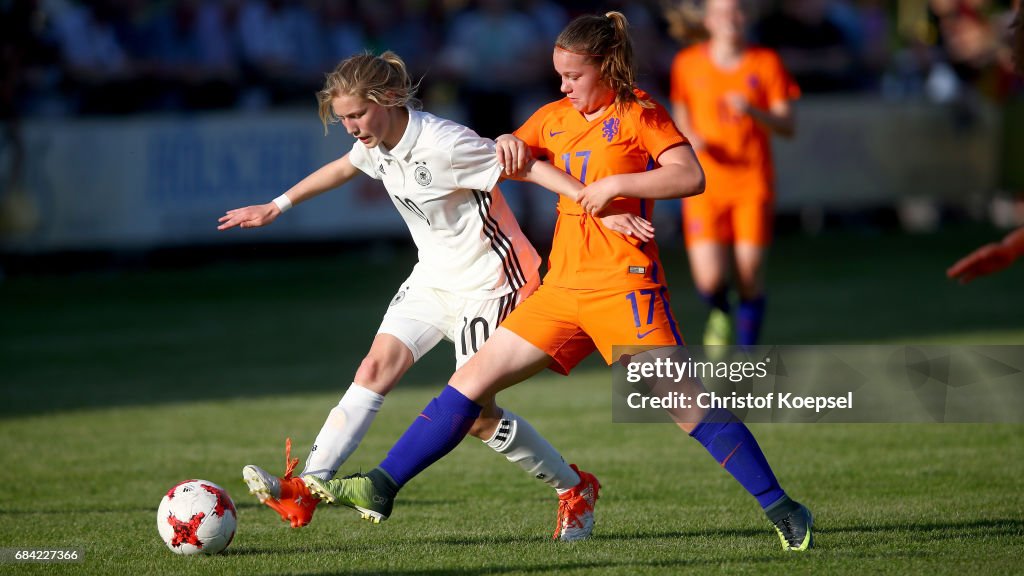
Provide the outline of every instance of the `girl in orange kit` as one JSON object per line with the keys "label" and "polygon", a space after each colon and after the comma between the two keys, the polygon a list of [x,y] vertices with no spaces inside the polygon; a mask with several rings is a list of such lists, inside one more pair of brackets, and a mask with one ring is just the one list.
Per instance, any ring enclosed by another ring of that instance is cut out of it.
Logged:
{"label": "girl in orange kit", "polygon": [[[689,139],[706,173],[706,194],[683,200],[683,226],[691,269],[697,289],[711,309],[705,333],[705,344],[732,344],[732,324],[730,320],[729,275],[734,267],[739,301],[736,322],[736,343],[744,347],[756,344],[764,315],[764,268],[766,251],[771,242],[774,198],[773,171],[770,141],[772,133],[789,137],[794,133],[795,123],[790,101],[799,97],[799,89],[773,50],[747,45],[744,39],[745,17],[741,0],[707,0],[698,26],[680,32],[686,36],[705,36],[707,40],[683,49],[676,55],[671,72],[671,98],[675,123]],[[686,3],[669,17],[674,23],[685,20]]]}
{"label": "girl in orange kit", "polygon": [[[547,274],[540,288],[510,314],[476,354],[452,376],[447,387],[417,417],[378,467],[367,473],[326,481],[310,477],[310,489],[323,500],[357,509],[364,517],[378,522],[390,516],[396,496],[404,485],[459,444],[469,431],[484,438],[487,430],[475,424],[482,408],[501,391],[549,367],[566,374],[596,348],[608,364],[613,363],[612,345],[678,345],[683,343],[671,312],[664,275],[655,242],[608,230],[594,215],[608,209],[644,218],[657,200],[701,194],[705,179],[692,150],[664,108],[635,87],[632,47],[625,18],[620,12],[576,17],[558,36],[552,57],[564,98],[541,107],[514,135],[497,139],[499,161],[513,174],[530,157],[544,158],[587,184],[575,201],[561,199]],[[677,423],[752,495],[774,524],[785,550],[803,551],[813,546],[812,517],[807,508],[791,499],[781,487],[750,430],[727,409],[697,409],[693,420]],[[581,483],[560,497],[555,538],[574,540],[589,537],[594,526],[594,509],[600,485],[594,475],[580,471]],[[494,431],[501,436],[503,422]]]}

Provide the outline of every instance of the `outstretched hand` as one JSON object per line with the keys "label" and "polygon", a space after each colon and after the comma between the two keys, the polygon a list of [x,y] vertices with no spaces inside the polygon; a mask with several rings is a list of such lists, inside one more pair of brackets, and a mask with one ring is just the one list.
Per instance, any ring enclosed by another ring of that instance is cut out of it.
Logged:
{"label": "outstretched hand", "polygon": [[1003,243],[990,243],[979,248],[961,259],[948,269],[946,273],[948,278],[958,280],[961,284],[965,284],[977,277],[994,273],[1005,269],[1015,260],[1016,256],[1013,250]]}
{"label": "outstretched hand", "polygon": [[220,223],[217,230],[226,230],[234,227],[245,228],[251,228],[260,227],[272,223],[281,212],[277,205],[271,202],[266,204],[251,206],[230,210],[217,221]]}

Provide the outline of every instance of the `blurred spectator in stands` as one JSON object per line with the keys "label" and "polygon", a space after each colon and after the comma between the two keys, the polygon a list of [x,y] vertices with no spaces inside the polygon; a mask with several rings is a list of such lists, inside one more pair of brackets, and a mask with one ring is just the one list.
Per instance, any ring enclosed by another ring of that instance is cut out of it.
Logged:
{"label": "blurred spectator in stands", "polygon": [[205,109],[230,107],[236,103],[240,82],[239,49],[235,25],[239,2],[219,0],[179,0],[159,7],[152,16],[148,36],[149,52],[154,62],[154,76],[158,77],[163,88],[164,108]]}
{"label": "blurred spectator in stands", "polygon": [[539,31],[546,46],[554,46],[557,36],[569,21],[569,15],[565,8],[553,0],[527,0],[520,3],[525,14],[529,16]]}
{"label": "blurred spectator in stands", "polygon": [[961,82],[992,98],[1001,99],[1007,95],[1013,83],[1008,33],[1011,13],[999,9],[989,0],[929,0],[929,6],[937,24],[938,40],[948,61]]}
{"label": "blurred spectator in stands", "polygon": [[33,27],[32,22],[33,14],[36,10],[35,2],[4,0],[0,2],[0,120],[3,132],[0,136],[0,158],[10,158],[9,166],[0,167],[0,175],[6,176],[0,194],[2,198],[20,182],[24,156],[24,151],[20,121],[20,102],[23,91],[23,71],[34,41],[32,34]]}
{"label": "blurred spectator in stands", "polygon": [[58,0],[47,4],[52,13],[54,37],[60,52],[64,75],[75,110],[81,113],[97,113],[104,114],[133,112],[142,109],[146,103],[134,62],[119,40],[114,26],[118,13],[113,0],[90,0],[86,2],[63,2]]}
{"label": "blurred spectator in stands", "polygon": [[856,5],[861,37],[859,49],[859,58],[866,76],[869,80],[871,86],[875,88],[890,64],[892,23],[884,0],[859,0]]}
{"label": "blurred spectator in stands", "polygon": [[805,93],[853,90],[859,87],[858,62],[856,51],[842,29],[830,16],[830,2],[826,0],[781,0],[779,8],[769,13],[756,27],[755,34],[760,43],[777,51]]}
{"label": "blurred spectator in stands", "polygon": [[321,0],[319,7],[320,22],[323,29],[324,50],[321,68],[325,70],[331,70],[339,62],[363,51],[366,45],[366,39],[363,25],[358,17],[357,0]]}
{"label": "blurred spectator in stands", "polygon": [[1024,223],[1024,164],[1020,160],[1024,152],[1024,96],[1021,78],[1013,74],[1011,23],[1014,15],[998,2],[990,0],[929,0],[929,9],[934,20],[938,46],[942,49],[943,60],[936,65],[940,71],[946,63],[948,82],[955,87],[949,100],[955,105],[956,119],[967,127],[993,104],[998,107],[1001,129],[998,183],[999,190],[991,206],[991,217],[998,225],[1010,226]]}
{"label": "blurred spectator in stands", "polygon": [[[426,3],[415,0],[399,0],[389,3],[378,0],[359,0],[359,13],[362,18],[366,34],[364,47],[378,54],[388,49],[401,54],[411,75],[416,78],[421,78],[430,69],[436,69],[439,65],[438,50],[443,41],[444,27],[443,12],[434,0]],[[426,94],[429,89],[427,84],[421,84],[421,92]],[[432,79],[429,75],[425,80],[429,83]]]}
{"label": "blurred spectator in stands", "polygon": [[[997,94],[1002,105],[1002,130],[1000,168],[1000,187],[1012,197],[1008,207],[1004,205],[1004,213],[996,216],[995,221],[1001,219],[1019,225],[1024,225],[1024,129],[1024,34],[1022,18],[1024,10],[1024,2],[1018,0],[1014,3],[1015,13],[1001,12],[995,17],[994,24],[999,41],[999,45],[996,60],[1001,73],[999,89],[1005,89],[1005,94]],[[1006,76],[1007,69],[1016,73],[1010,76]]]}
{"label": "blurred spectator in stands", "polygon": [[858,87],[864,89],[874,89],[878,87],[879,82],[889,63],[890,43],[890,20],[884,0],[831,0],[826,18],[832,21],[840,28],[849,48],[854,55],[855,62],[859,67],[857,71]]}
{"label": "blurred spectator in stands", "polygon": [[[1024,226],[1007,234],[1001,241],[983,245],[954,263],[946,272],[948,278],[958,280],[961,284],[966,284],[975,278],[997,272],[1008,267],[1024,255]],[[1024,75],[1024,8],[1019,0],[1015,4],[1015,12],[1010,25],[1011,34],[1006,43],[1009,59],[1018,75]],[[1016,133],[1020,134],[1020,126],[1013,126]]]}
{"label": "blurred spectator in stands", "polygon": [[245,84],[249,86],[243,95],[243,105],[257,107],[269,104],[282,104],[312,99],[322,82],[322,53],[320,39],[320,28],[314,15],[303,0],[246,0],[241,9],[238,23],[243,69],[246,74]]}
{"label": "blurred spectator in stands", "polygon": [[0,236],[29,230],[35,225],[37,213],[24,189],[25,148],[21,126],[21,117],[33,78],[30,71],[34,65],[46,62],[50,51],[41,38],[42,13],[37,2],[33,0],[0,0],[0,124],[0,159],[5,160],[7,165],[0,165]]}
{"label": "blurred spectator in stands", "polygon": [[1011,24],[1011,35],[1012,59],[1016,70],[1019,74],[1024,75],[1024,4],[1019,0],[1015,1],[1015,15]]}
{"label": "blurred spectator in stands", "polygon": [[633,40],[634,59],[637,69],[637,83],[657,101],[667,101],[667,94],[664,88],[668,86],[668,78],[673,56],[678,48],[677,44],[666,36],[664,32],[665,27],[659,13],[652,12],[648,3],[631,0],[607,0],[601,4],[601,11],[612,10],[622,12],[627,18],[630,28],[630,34]]}
{"label": "blurred spectator in stands", "polygon": [[436,61],[443,74],[457,83],[460,103],[468,116],[464,122],[482,136],[492,138],[511,132],[518,126],[517,103],[520,97],[534,88],[542,75],[547,73],[546,58],[550,57],[552,46],[545,43],[540,31],[527,15],[514,8],[511,0],[479,0],[470,3],[470,8],[456,16],[451,24],[446,44]]}

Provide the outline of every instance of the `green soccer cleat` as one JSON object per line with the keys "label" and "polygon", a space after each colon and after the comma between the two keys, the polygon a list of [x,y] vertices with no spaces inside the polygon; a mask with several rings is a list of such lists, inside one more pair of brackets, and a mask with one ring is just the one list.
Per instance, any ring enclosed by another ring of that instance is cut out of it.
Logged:
{"label": "green soccer cleat", "polygon": [[797,506],[782,517],[775,520],[774,524],[780,538],[784,550],[799,552],[805,551],[814,547],[813,529],[813,516],[808,508],[796,502],[791,502]]}
{"label": "green soccer cleat", "polygon": [[376,469],[367,474],[355,474],[326,481],[313,476],[303,477],[311,493],[329,504],[348,506],[358,511],[363,519],[376,523],[386,520],[392,512],[394,497],[397,492],[393,482],[380,471]]}
{"label": "green soccer cleat", "polygon": [[711,309],[705,328],[703,343],[706,346],[724,346],[732,344],[733,338],[733,330],[730,316],[726,313],[718,309]]}

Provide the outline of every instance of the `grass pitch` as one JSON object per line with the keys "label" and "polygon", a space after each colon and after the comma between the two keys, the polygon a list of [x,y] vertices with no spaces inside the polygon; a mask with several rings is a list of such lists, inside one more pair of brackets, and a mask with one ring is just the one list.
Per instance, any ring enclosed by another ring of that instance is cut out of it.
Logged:
{"label": "grass pitch", "polygon": [[[405,488],[391,520],[375,527],[345,508],[321,508],[310,527],[294,531],[246,493],[239,471],[248,462],[275,470],[283,465],[283,438],[292,435],[297,456],[304,457],[329,408],[336,403],[367,346],[394,288],[409,269],[411,254],[370,261],[358,254],[262,261],[245,260],[183,269],[8,279],[0,288],[0,486],[0,547],[83,547],[84,563],[3,566],[3,573],[415,574],[934,573],[1015,573],[1024,539],[1024,499],[1018,485],[1024,473],[1024,438],[1018,425],[752,425],[783,486],[816,513],[818,548],[806,555],[787,555],[754,501],[694,442],[670,426],[611,424],[609,376],[599,363],[590,362],[569,378],[544,374],[503,394],[500,401],[528,418],[570,459],[596,474],[603,484],[594,538],[570,545],[551,542],[556,504],[553,493],[471,438]],[[777,343],[1024,343],[1024,265],[963,288],[943,280],[942,272],[955,258],[998,233],[972,229],[918,237],[842,234],[780,240],[770,262],[769,314],[764,340]],[[218,482],[232,493],[239,512],[239,534],[224,555],[180,558],[167,551],[156,532],[156,504],[171,485],[192,476]],[[371,469],[445,380],[452,360],[444,344],[414,369],[387,401],[366,441],[342,472]],[[697,341],[703,317],[678,248],[663,250],[683,334]]]}

